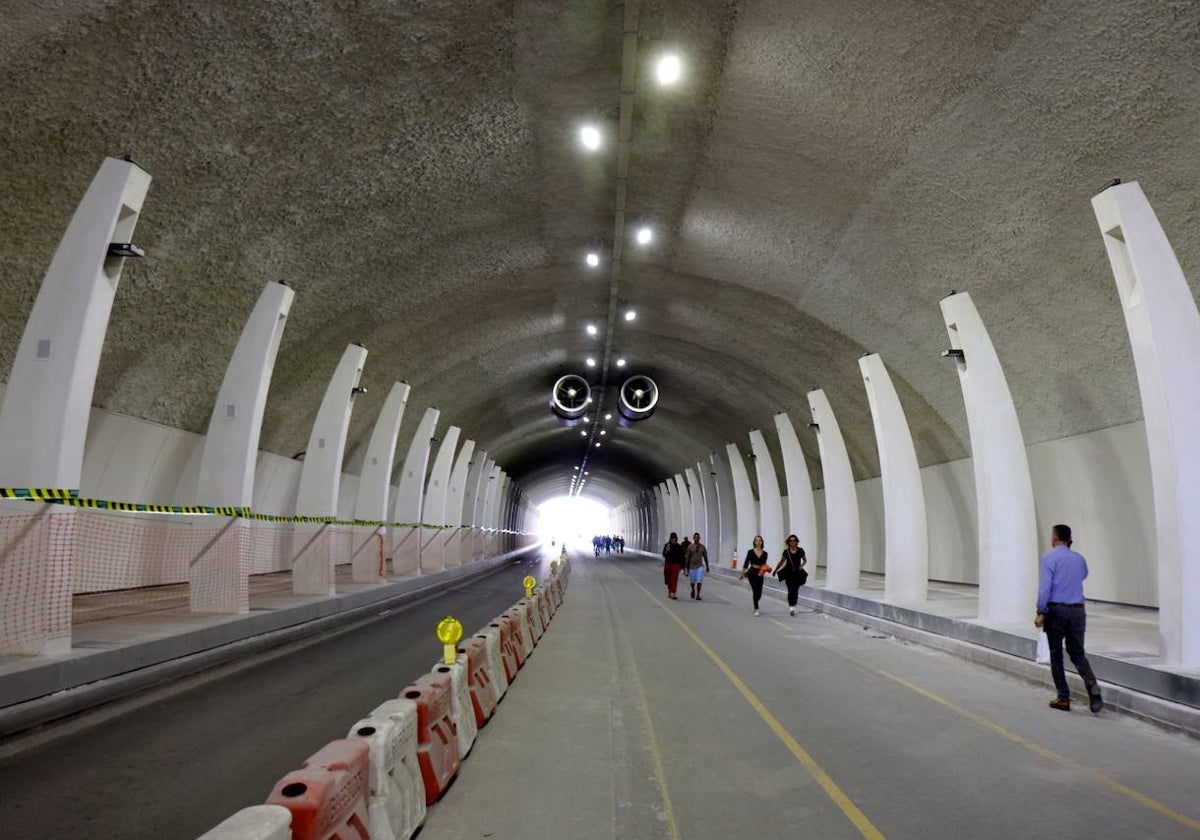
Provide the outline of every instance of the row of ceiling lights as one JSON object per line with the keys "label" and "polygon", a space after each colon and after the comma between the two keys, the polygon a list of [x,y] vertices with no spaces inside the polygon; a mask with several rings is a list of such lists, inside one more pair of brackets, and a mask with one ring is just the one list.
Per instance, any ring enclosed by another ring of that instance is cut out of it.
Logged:
{"label": "row of ceiling lights", "polygon": [[[678,56],[672,53],[661,55],[655,67],[655,77],[661,86],[671,86],[682,76],[682,63]],[[579,140],[585,151],[598,152],[603,146],[604,135],[597,125],[590,123],[580,127]],[[643,225],[634,232],[634,241],[641,246],[647,246],[654,241],[654,231],[649,225]],[[588,471],[576,465],[571,481],[571,492],[579,492],[587,481]],[[602,262],[598,251],[588,251],[584,259],[586,266],[593,269],[598,268]],[[595,323],[588,323],[585,330],[590,337],[597,337],[599,330]],[[623,317],[626,322],[635,321],[637,314],[633,308],[625,310]],[[597,364],[595,357],[589,356],[584,360],[587,368],[595,368]],[[618,368],[624,368],[627,364],[625,358],[617,358],[614,365]],[[606,436],[608,430],[601,428],[597,434],[601,437]],[[581,430],[581,437],[589,437],[589,430]],[[610,421],[613,415],[605,414],[604,421]],[[601,443],[598,439],[594,444],[595,448],[601,448]]]}

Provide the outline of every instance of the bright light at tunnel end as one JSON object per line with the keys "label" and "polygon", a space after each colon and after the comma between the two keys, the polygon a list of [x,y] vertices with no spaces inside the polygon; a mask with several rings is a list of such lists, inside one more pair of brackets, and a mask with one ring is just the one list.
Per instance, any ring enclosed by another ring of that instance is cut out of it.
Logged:
{"label": "bright light at tunnel end", "polygon": [[611,517],[611,508],[595,499],[582,496],[563,496],[546,501],[538,506],[539,522],[538,527],[541,540],[548,545],[552,539],[559,545],[581,550],[590,545],[592,537],[601,534],[612,534],[614,526]]}

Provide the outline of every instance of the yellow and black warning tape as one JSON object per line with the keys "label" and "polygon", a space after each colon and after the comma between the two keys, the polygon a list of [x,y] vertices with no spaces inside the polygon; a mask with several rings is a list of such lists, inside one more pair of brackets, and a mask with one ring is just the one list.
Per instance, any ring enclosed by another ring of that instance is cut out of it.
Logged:
{"label": "yellow and black warning tape", "polygon": [[74,489],[46,488],[0,488],[0,498],[45,501],[53,501],[78,498],[78,490]]}
{"label": "yellow and black warning tape", "polygon": [[160,505],[112,501],[78,497],[78,490],[51,488],[0,488],[0,498],[43,502],[86,509],[139,513],[203,515],[234,517],[263,522],[297,524],[327,524],[341,526],[384,528],[449,528],[455,526],[435,526],[430,524],[365,520],[342,520],[332,516],[321,517],[311,516],[287,516],[256,513],[249,507],[234,506],[172,505]]}

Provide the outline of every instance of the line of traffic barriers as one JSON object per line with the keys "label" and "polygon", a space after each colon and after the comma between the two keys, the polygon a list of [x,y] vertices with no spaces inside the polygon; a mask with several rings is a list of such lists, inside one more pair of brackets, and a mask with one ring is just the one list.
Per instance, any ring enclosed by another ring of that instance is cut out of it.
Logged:
{"label": "line of traffic barriers", "polygon": [[203,835],[198,840],[408,840],[425,821],[427,809],[440,799],[507,690],[545,632],[564,597],[570,570],[565,555],[551,565],[551,576],[539,586],[533,577],[525,578],[526,596],[468,639],[461,639],[461,625],[449,616],[438,625],[438,636],[444,647],[444,657],[434,668],[353,725],[347,737],[328,743],[276,783],[265,804],[243,809]]}

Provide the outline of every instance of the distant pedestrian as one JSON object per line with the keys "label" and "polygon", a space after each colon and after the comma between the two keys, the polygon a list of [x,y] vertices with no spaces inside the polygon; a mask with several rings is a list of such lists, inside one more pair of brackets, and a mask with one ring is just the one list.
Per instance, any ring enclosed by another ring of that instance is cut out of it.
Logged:
{"label": "distant pedestrian", "polygon": [[776,575],[787,587],[789,610],[789,615],[795,616],[799,589],[807,582],[808,574],[805,568],[807,562],[804,550],[799,544],[798,537],[793,534],[787,538],[786,545],[776,569]]}
{"label": "distant pedestrian", "polygon": [[771,573],[771,568],[768,562],[768,557],[762,536],[755,536],[752,543],[752,548],[747,551],[740,578],[749,577],[753,600],[754,616],[760,615],[759,605],[762,594],[765,575]]}
{"label": "distant pedestrian", "polygon": [[709,563],[706,546],[702,544],[699,532],[693,534],[691,544],[687,550],[685,557],[689,575],[689,581],[691,588],[691,597],[696,600],[702,600],[701,594],[702,586],[705,575],[709,570]]}
{"label": "distant pedestrian", "polygon": [[1040,559],[1037,610],[1034,625],[1045,630],[1050,650],[1050,666],[1058,697],[1048,705],[1053,709],[1070,711],[1070,693],[1065,673],[1063,650],[1064,639],[1067,653],[1086,686],[1092,713],[1098,713],[1103,707],[1100,689],[1085,653],[1084,642],[1086,627],[1083,581],[1089,574],[1085,558],[1071,549],[1072,533],[1068,525],[1059,524],[1052,527],[1050,540],[1052,548]]}
{"label": "distant pedestrian", "polygon": [[664,546],[662,552],[664,559],[664,579],[669,599],[677,599],[676,594],[679,576],[683,566],[685,556],[683,546],[679,543],[677,534],[671,531],[668,541]]}

